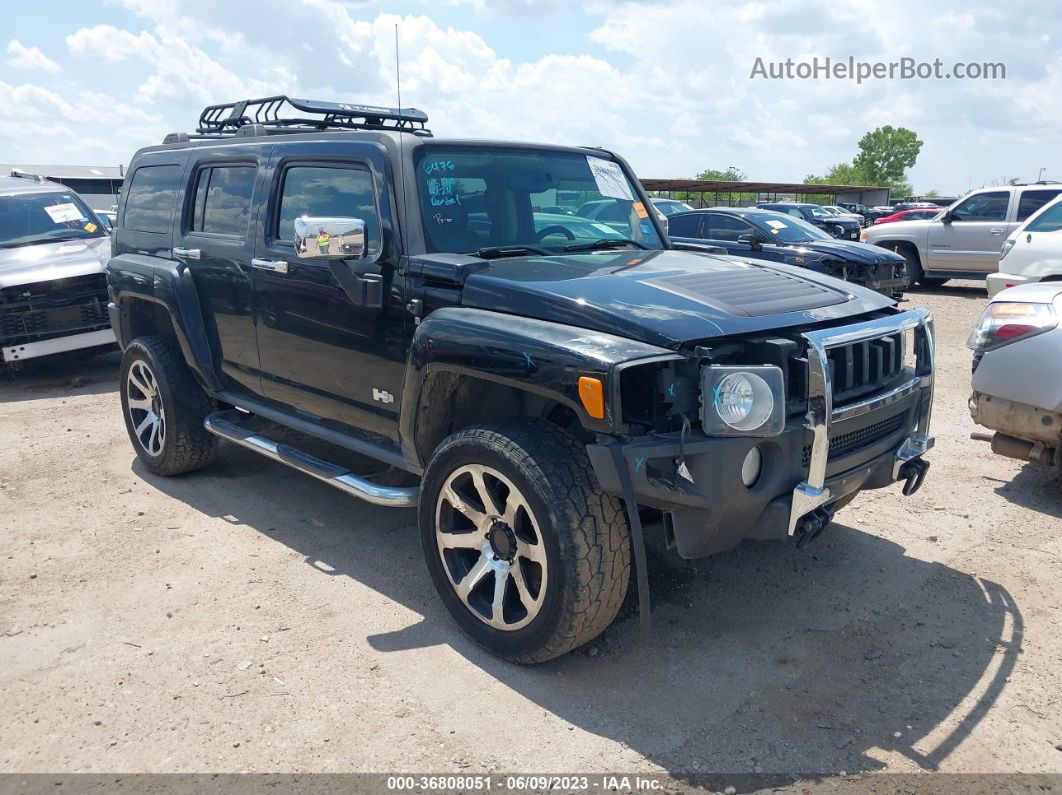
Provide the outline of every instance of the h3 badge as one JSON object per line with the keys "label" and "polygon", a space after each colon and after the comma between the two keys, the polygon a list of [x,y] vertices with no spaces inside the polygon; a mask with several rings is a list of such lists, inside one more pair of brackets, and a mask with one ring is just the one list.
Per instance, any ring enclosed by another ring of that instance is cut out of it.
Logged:
{"label": "h3 badge", "polygon": [[390,404],[394,403],[394,395],[386,390],[382,390],[374,387],[372,396],[374,401]]}

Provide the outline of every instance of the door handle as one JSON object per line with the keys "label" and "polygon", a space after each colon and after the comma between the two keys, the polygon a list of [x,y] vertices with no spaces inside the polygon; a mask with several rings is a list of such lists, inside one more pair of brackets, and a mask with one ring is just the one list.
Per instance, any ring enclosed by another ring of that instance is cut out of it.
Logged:
{"label": "door handle", "polygon": [[1003,230],[998,228],[996,229],[992,229],[990,230],[990,234],[994,236],[999,236],[1002,234]]}
{"label": "door handle", "polygon": [[196,249],[181,247],[174,247],[171,252],[175,258],[186,259],[192,259],[196,260],[200,259],[200,250]]}
{"label": "door handle", "polygon": [[250,261],[253,268],[284,274],[288,273],[289,267],[288,263],[283,260],[271,260],[255,258]]}

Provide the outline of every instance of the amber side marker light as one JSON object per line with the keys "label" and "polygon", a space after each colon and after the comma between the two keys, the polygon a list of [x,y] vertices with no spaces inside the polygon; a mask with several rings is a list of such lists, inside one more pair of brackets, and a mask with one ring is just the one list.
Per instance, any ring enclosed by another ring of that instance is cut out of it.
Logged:
{"label": "amber side marker light", "polygon": [[579,396],[584,407],[590,416],[597,419],[603,419],[605,415],[604,394],[603,385],[600,379],[583,376],[579,378]]}

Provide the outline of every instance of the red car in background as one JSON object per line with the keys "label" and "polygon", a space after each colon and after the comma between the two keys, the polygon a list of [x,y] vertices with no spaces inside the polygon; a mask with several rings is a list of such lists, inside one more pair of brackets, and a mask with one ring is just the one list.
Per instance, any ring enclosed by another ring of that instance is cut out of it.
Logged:
{"label": "red car in background", "polygon": [[874,225],[885,223],[901,221],[924,220],[930,220],[944,208],[938,207],[921,207],[903,210],[878,219],[874,221]]}

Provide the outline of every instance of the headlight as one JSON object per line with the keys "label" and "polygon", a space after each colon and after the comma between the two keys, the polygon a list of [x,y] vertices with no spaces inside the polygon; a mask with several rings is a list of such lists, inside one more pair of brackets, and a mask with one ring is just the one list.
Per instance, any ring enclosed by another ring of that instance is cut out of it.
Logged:
{"label": "headlight", "polygon": [[843,234],[844,232],[844,227],[840,225],[836,225],[834,228],[835,233],[839,235]]}
{"label": "headlight", "polygon": [[1015,245],[1015,240],[1011,238],[1005,241],[1001,249],[1000,256],[1001,261],[1007,254]]}
{"label": "headlight", "polygon": [[702,423],[705,433],[710,435],[771,436],[781,433],[785,425],[785,399],[782,370],[775,366],[708,366],[702,370]]}

